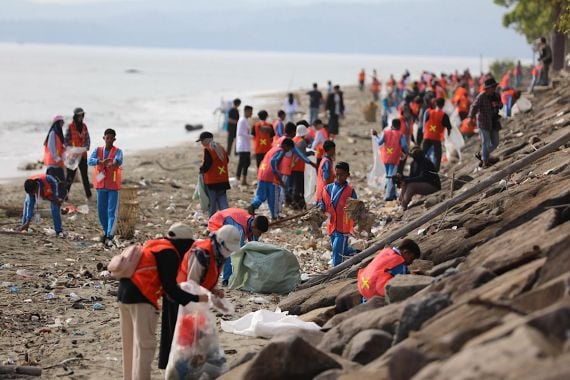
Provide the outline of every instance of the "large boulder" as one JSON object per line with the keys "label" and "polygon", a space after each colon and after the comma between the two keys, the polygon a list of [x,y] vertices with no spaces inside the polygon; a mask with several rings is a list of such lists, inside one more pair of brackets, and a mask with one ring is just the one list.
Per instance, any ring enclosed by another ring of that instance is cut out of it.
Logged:
{"label": "large boulder", "polygon": [[382,307],[386,305],[386,301],[384,297],[376,296],[364,303],[359,304],[351,309],[342,313],[334,315],[323,327],[323,330],[329,330],[343,321],[354,316],[363,312],[375,309]]}
{"label": "large boulder", "polygon": [[362,303],[362,296],[359,291],[356,282],[347,285],[341,289],[335,300],[335,312],[340,313],[344,312]]}
{"label": "large boulder", "polygon": [[345,348],[343,353],[343,357],[361,364],[367,364],[379,357],[387,350],[391,347],[393,339],[392,335],[384,331],[380,330],[369,329],[362,331],[355,335]]}
{"label": "large boulder", "polygon": [[448,260],[433,267],[425,274],[434,277],[438,276],[444,273],[447,269],[456,267],[464,261],[466,259],[463,257],[459,257],[454,259]]}
{"label": "large boulder", "polygon": [[426,292],[436,292],[448,294],[452,300],[459,296],[465,295],[470,291],[488,282],[496,277],[494,273],[482,267],[475,267],[467,271],[462,271],[434,282],[426,290]]}
{"label": "large boulder", "polygon": [[551,280],[521,295],[514,299],[513,304],[518,309],[530,312],[542,309],[547,307],[570,295],[570,271],[558,277]]}
{"label": "large boulder", "polygon": [[433,278],[429,276],[415,275],[397,275],[388,282],[385,288],[386,298],[389,303],[399,302],[408,298],[432,283]]}
{"label": "large boulder", "polygon": [[326,307],[335,305],[335,301],[341,290],[342,290],[348,285],[357,283],[355,279],[343,279],[322,284],[293,293],[280,302],[279,306],[283,311],[287,311],[291,314],[296,315],[301,315],[318,308]]}
{"label": "large boulder", "polygon": [[312,310],[307,313],[300,315],[298,318],[306,322],[313,322],[321,326],[322,326],[330,319],[335,315],[335,306],[327,306],[329,307],[320,308]]}

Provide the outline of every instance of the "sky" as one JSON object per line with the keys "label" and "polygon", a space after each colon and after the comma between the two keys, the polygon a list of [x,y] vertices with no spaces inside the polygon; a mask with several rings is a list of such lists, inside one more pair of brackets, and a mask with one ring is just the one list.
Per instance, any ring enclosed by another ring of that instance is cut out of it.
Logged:
{"label": "sky", "polygon": [[474,56],[501,58],[532,58],[532,53],[523,36],[502,26],[501,18],[506,9],[495,5],[491,0],[208,0],[0,0],[0,42],[38,43],[234,50],[377,54],[401,55]]}

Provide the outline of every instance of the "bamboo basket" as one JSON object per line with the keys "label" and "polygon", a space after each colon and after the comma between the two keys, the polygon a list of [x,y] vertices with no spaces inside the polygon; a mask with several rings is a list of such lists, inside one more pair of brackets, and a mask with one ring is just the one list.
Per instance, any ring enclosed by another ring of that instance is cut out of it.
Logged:
{"label": "bamboo basket", "polygon": [[137,195],[138,187],[134,186],[122,187],[120,191],[119,218],[117,228],[117,232],[121,237],[123,239],[131,239],[134,235],[135,227],[139,217],[139,203],[137,199]]}

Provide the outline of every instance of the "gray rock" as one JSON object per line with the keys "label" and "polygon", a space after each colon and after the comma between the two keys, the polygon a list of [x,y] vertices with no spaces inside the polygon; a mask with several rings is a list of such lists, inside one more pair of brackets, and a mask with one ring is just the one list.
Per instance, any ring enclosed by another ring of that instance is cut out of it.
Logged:
{"label": "gray rock", "polygon": [[433,278],[429,276],[415,275],[397,275],[388,282],[385,288],[387,301],[390,303],[398,302],[406,299],[431,284],[433,280]]}
{"label": "gray rock", "polygon": [[322,284],[293,293],[289,296],[280,302],[279,306],[283,311],[287,311],[291,314],[296,315],[301,315],[318,308],[326,307],[335,305],[335,301],[341,290],[343,290],[347,285],[356,283],[356,279],[343,279]]}
{"label": "gray rock", "polygon": [[340,291],[335,300],[335,312],[340,313],[344,312],[362,303],[362,297],[359,291],[356,283],[352,283],[347,285],[342,289]]}
{"label": "gray rock", "polygon": [[386,305],[385,298],[377,296],[363,304],[362,303],[347,311],[339,314],[337,314],[333,317],[323,326],[322,330],[329,330],[343,321],[356,315],[364,312],[382,307]]}
{"label": "gray rock", "polygon": [[462,257],[457,257],[459,258],[452,259],[439,264],[435,266],[429,271],[426,274],[433,277],[439,276],[439,275],[444,273],[447,269],[456,267],[466,259]]}
{"label": "gray rock", "polygon": [[355,335],[345,348],[343,353],[343,357],[361,364],[367,364],[379,357],[392,346],[393,336],[385,331],[371,329],[362,331]]}
{"label": "gray rock", "polygon": [[410,332],[419,330],[423,323],[434,316],[452,303],[448,295],[441,293],[433,293],[421,299],[412,301],[405,306],[394,339],[394,344],[396,344],[407,338]]}
{"label": "gray rock", "polygon": [[417,349],[406,347],[402,347],[401,349],[394,351],[388,364],[390,380],[406,380],[410,379],[420,370],[431,361],[429,358]]}

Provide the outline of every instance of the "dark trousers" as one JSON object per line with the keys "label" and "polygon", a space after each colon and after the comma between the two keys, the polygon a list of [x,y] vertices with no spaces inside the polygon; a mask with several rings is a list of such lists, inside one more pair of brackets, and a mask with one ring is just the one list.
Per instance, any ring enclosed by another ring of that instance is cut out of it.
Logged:
{"label": "dark trousers", "polygon": [[228,123],[228,130],[227,145],[227,149],[226,149],[228,156],[231,155],[231,152],[234,141],[236,137],[237,125],[238,124]]}
{"label": "dark trousers", "polygon": [[67,189],[66,183],[64,169],[63,167],[48,167],[45,174],[53,176],[57,181],[58,183],[57,189],[58,187],[58,198],[62,199],[62,200],[66,198],[66,187]]}
{"label": "dark trousers", "polygon": [[259,167],[262,161],[266,154],[267,153],[258,153],[260,154],[256,154],[256,161],[257,167]]}
{"label": "dark trousers", "polygon": [[158,365],[158,369],[166,369],[168,362],[169,356],[174,334],[179,306],[178,304],[167,299],[167,297],[163,297],[162,308],[161,330],[159,354]]}
{"label": "dark trousers", "polygon": [[293,171],[291,176],[292,188],[292,208],[300,210],[306,207],[304,196],[304,172],[298,171]]}
{"label": "dark trousers", "polygon": [[[85,194],[87,198],[91,198],[92,194],[90,187],[88,175],[88,166],[86,157],[82,157],[79,163],[78,168],[81,174],[82,183],[84,188]],[[74,181],[77,169],[75,170],[67,169],[66,182],[67,180],[67,194],[69,194],[72,184]]]}
{"label": "dark trousers", "polygon": [[242,175],[245,177],[247,176],[247,172],[249,167],[251,163],[251,153],[249,152],[239,152],[238,154],[239,158],[237,168],[237,172],[236,177],[239,179]]}
{"label": "dark trousers", "polygon": [[428,151],[433,146],[434,150],[435,161],[433,162],[436,169],[439,173],[442,155],[442,146],[441,141],[432,140],[426,139],[424,139],[422,143],[422,149],[424,153],[427,157]]}

